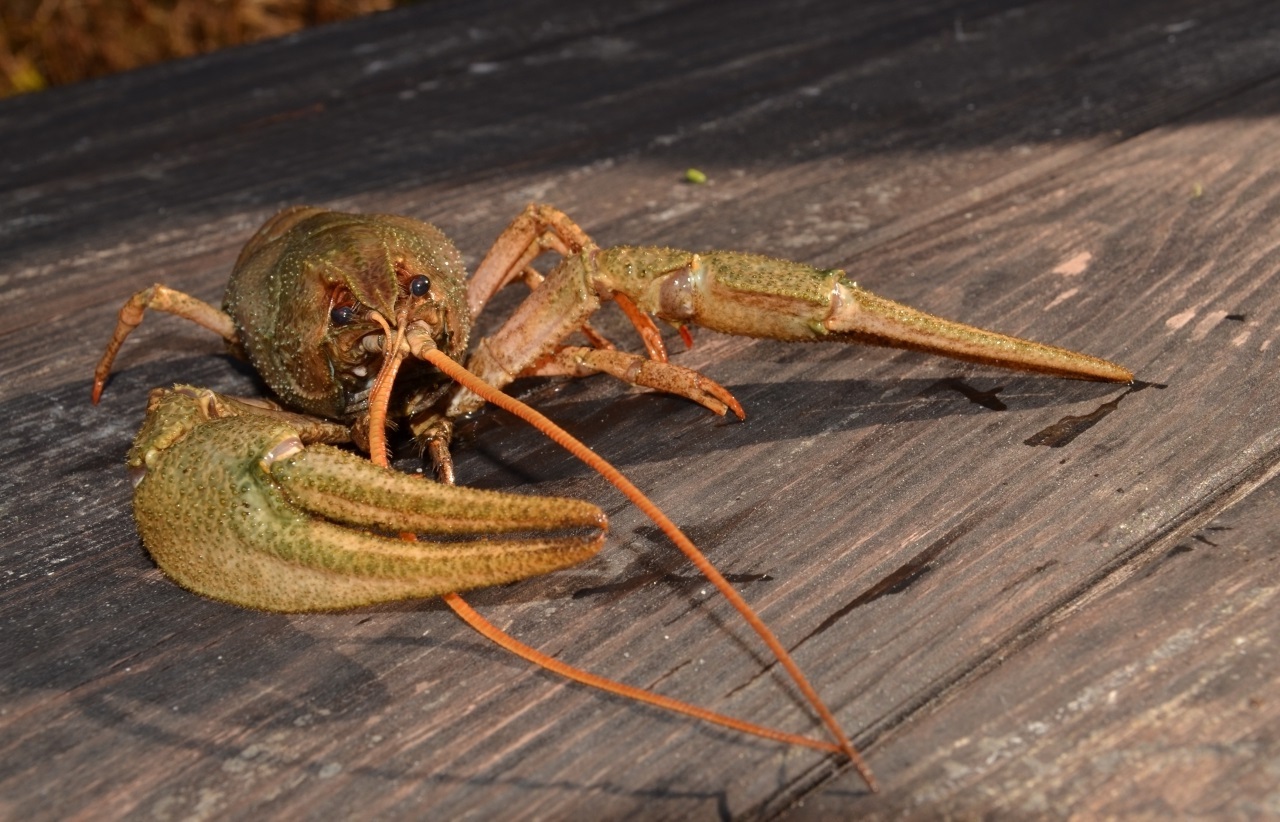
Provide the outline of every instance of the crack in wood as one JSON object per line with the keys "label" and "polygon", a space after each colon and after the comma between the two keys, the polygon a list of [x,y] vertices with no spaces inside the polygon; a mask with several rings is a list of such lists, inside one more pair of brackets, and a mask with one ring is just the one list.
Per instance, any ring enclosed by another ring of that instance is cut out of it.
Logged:
{"label": "crack in wood", "polygon": [[[1231,526],[1214,526],[1213,522],[1280,474],[1280,449],[1272,449],[1214,495],[1182,513],[1125,552],[1023,623],[1022,628],[991,644],[988,650],[948,676],[920,689],[915,697],[878,721],[864,727],[856,742],[864,752],[887,734],[920,716],[927,706],[936,711],[1001,664],[1003,660],[1016,654],[1053,631],[1056,626],[1108,594],[1130,579],[1137,577],[1165,559],[1186,552],[1187,545],[1179,543],[1187,534],[1199,531],[1231,530]],[[1164,549],[1172,541],[1173,548]]]}
{"label": "crack in wood", "polygon": [[[576,589],[572,595],[572,599],[580,599],[607,594],[624,594],[660,582],[666,582],[679,589],[683,589],[698,585],[709,585],[708,581],[701,576],[677,574],[670,572],[645,572],[613,583]],[[747,573],[723,573],[724,578],[735,585],[774,580],[769,574]]]}
{"label": "crack in wood", "polygon": [[909,560],[832,614],[797,643],[796,647],[828,630],[853,611],[884,596],[901,593],[934,569],[934,564],[943,551],[962,538],[989,517],[990,513],[984,511],[971,516],[951,529]]}
{"label": "crack in wood", "polygon": [[1024,440],[1024,444],[1032,446],[1045,446],[1053,448],[1064,447],[1118,409],[1120,402],[1126,397],[1150,387],[1161,389],[1168,388],[1165,384],[1143,382],[1135,380],[1133,384],[1114,399],[1104,403],[1092,412],[1079,416],[1069,415]]}

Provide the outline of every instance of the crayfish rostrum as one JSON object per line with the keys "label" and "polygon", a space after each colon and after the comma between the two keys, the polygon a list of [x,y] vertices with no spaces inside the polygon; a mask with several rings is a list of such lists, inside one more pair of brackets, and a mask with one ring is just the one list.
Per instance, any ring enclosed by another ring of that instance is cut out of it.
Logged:
{"label": "crayfish rostrum", "polygon": [[[1131,372],[1105,360],[947,321],[873,295],[854,284],[843,272],[737,252],[694,253],[655,247],[598,248],[576,224],[552,207],[530,205],[499,238],[468,282],[456,247],[436,228],[403,216],[338,214],[307,206],[284,210],[269,220],[246,245],[234,267],[221,309],[158,284],[134,295],[119,312],[119,323],[95,373],[94,402],[100,395],[119,347],[149,307],[189,318],[224,337],[232,353],[250,360],[281,404],[234,399],[187,386],[153,392],[147,420],[128,458],[136,478],[135,513],[142,540],[165,573],[192,591],[253,608],[290,611],[342,608],[395,599],[444,594],[536,575],[583,561],[603,545],[605,514],[589,502],[455,488],[448,447],[455,420],[491,401],[515,407],[498,389],[523,376],[583,376],[604,372],[627,382],[684,396],[719,414],[744,412],[729,391],[701,374],[669,362],[653,317],[685,329],[697,325],[732,334],[791,340],[859,342],[919,350],[1017,369],[1088,379],[1129,382]],[[386,418],[399,419],[422,445],[441,481],[436,484],[386,469]],[[471,323],[497,291],[520,279],[532,292],[497,331],[468,349]],[[857,756],[779,644],[708,564],[700,565],[753,624],[813,702],[840,744],[800,742]],[[623,353],[589,325],[592,313],[612,299],[640,333],[646,354]],[[422,542],[395,538],[398,532],[472,535],[474,539]],[[562,258],[545,277],[530,265],[544,251]],[[344,442],[364,448],[379,466],[331,445]],[[765,730],[764,734],[796,743],[796,737]]]}

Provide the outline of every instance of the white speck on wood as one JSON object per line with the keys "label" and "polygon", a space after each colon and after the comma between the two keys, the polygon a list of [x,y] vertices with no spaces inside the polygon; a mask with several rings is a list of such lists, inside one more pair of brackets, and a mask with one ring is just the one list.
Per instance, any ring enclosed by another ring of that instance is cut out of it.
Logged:
{"label": "white speck on wood", "polygon": [[1087,268],[1093,257],[1091,252],[1084,251],[1078,253],[1062,262],[1053,269],[1053,273],[1065,276],[1076,276],[1084,272]]}
{"label": "white speck on wood", "polygon": [[1072,288],[1062,292],[1046,305],[1043,310],[1048,311],[1061,303],[1073,297],[1079,292],[1080,288]]}
{"label": "white speck on wood", "polygon": [[1197,309],[1193,308],[1172,316],[1165,323],[1168,328],[1175,331],[1180,329],[1188,323],[1197,314]]}

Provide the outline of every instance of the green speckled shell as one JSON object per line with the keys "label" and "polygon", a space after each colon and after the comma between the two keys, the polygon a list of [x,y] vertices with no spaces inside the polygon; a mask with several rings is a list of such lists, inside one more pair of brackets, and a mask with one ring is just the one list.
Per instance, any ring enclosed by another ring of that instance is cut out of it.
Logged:
{"label": "green speckled shell", "polygon": [[[278,445],[303,435],[290,415],[241,407],[248,415],[210,419],[206,405],[218,407],[218,413],[235,413],[236,403],[196,388],[162,393],[136,441],[130,463],[146,472],[135,489],[134,508],[140,537],[161,569],[186,589],[223,601],[271,611],[331,610],[504,583],[567,567],[593,556],[603,544],[606,521],[600,508],[579,500],[519,495],[442,485],[384,469],[354,455],[318,444],[271,462]],[[404,531],[469,535],[534,531],[538,536],[407,542],[388,535]],[[551,533],[568,527],[598,530],[595,536],[578,537]]]}
{"label": "green speckled shell", "polygon": [[434,309],[439,317],[435,339],[442,350],[456,358],[465,352],[471,321],[465,302],[465,270],[455,246],[435,227],[409,218],[390,215],[352,215],[299,206],[279,213],[264,225],[243,250],[230,279],[222,307],[236,322],[244,354],[279,398],[289,406],[332,419],[350,420],[354,414],[350,398],[360,385],[337,357],[337,331],[330,322],[331,296],[342,285],[362,304],[394,319],[397,301],[403,297],[403,287],[396,273],[397,264],[431,279]]}

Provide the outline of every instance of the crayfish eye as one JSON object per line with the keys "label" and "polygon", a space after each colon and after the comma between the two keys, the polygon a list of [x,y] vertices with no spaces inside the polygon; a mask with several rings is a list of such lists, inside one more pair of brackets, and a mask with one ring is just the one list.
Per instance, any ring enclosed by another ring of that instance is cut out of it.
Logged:
{"label": "crayfish eye", "polygon": [[430,287],[430,281],[428,277],[421,275],[417,275],[409,282],[409,290],[413,296],[421,297],[426,295],[429,291]]}
{"label": "crayfish eye", "polygon": [[354,307],[350,305],[342,305],[333,307],[330,313],[331,321],[336,325],[341,326],[351,323],[355,318],[356,312]]}

